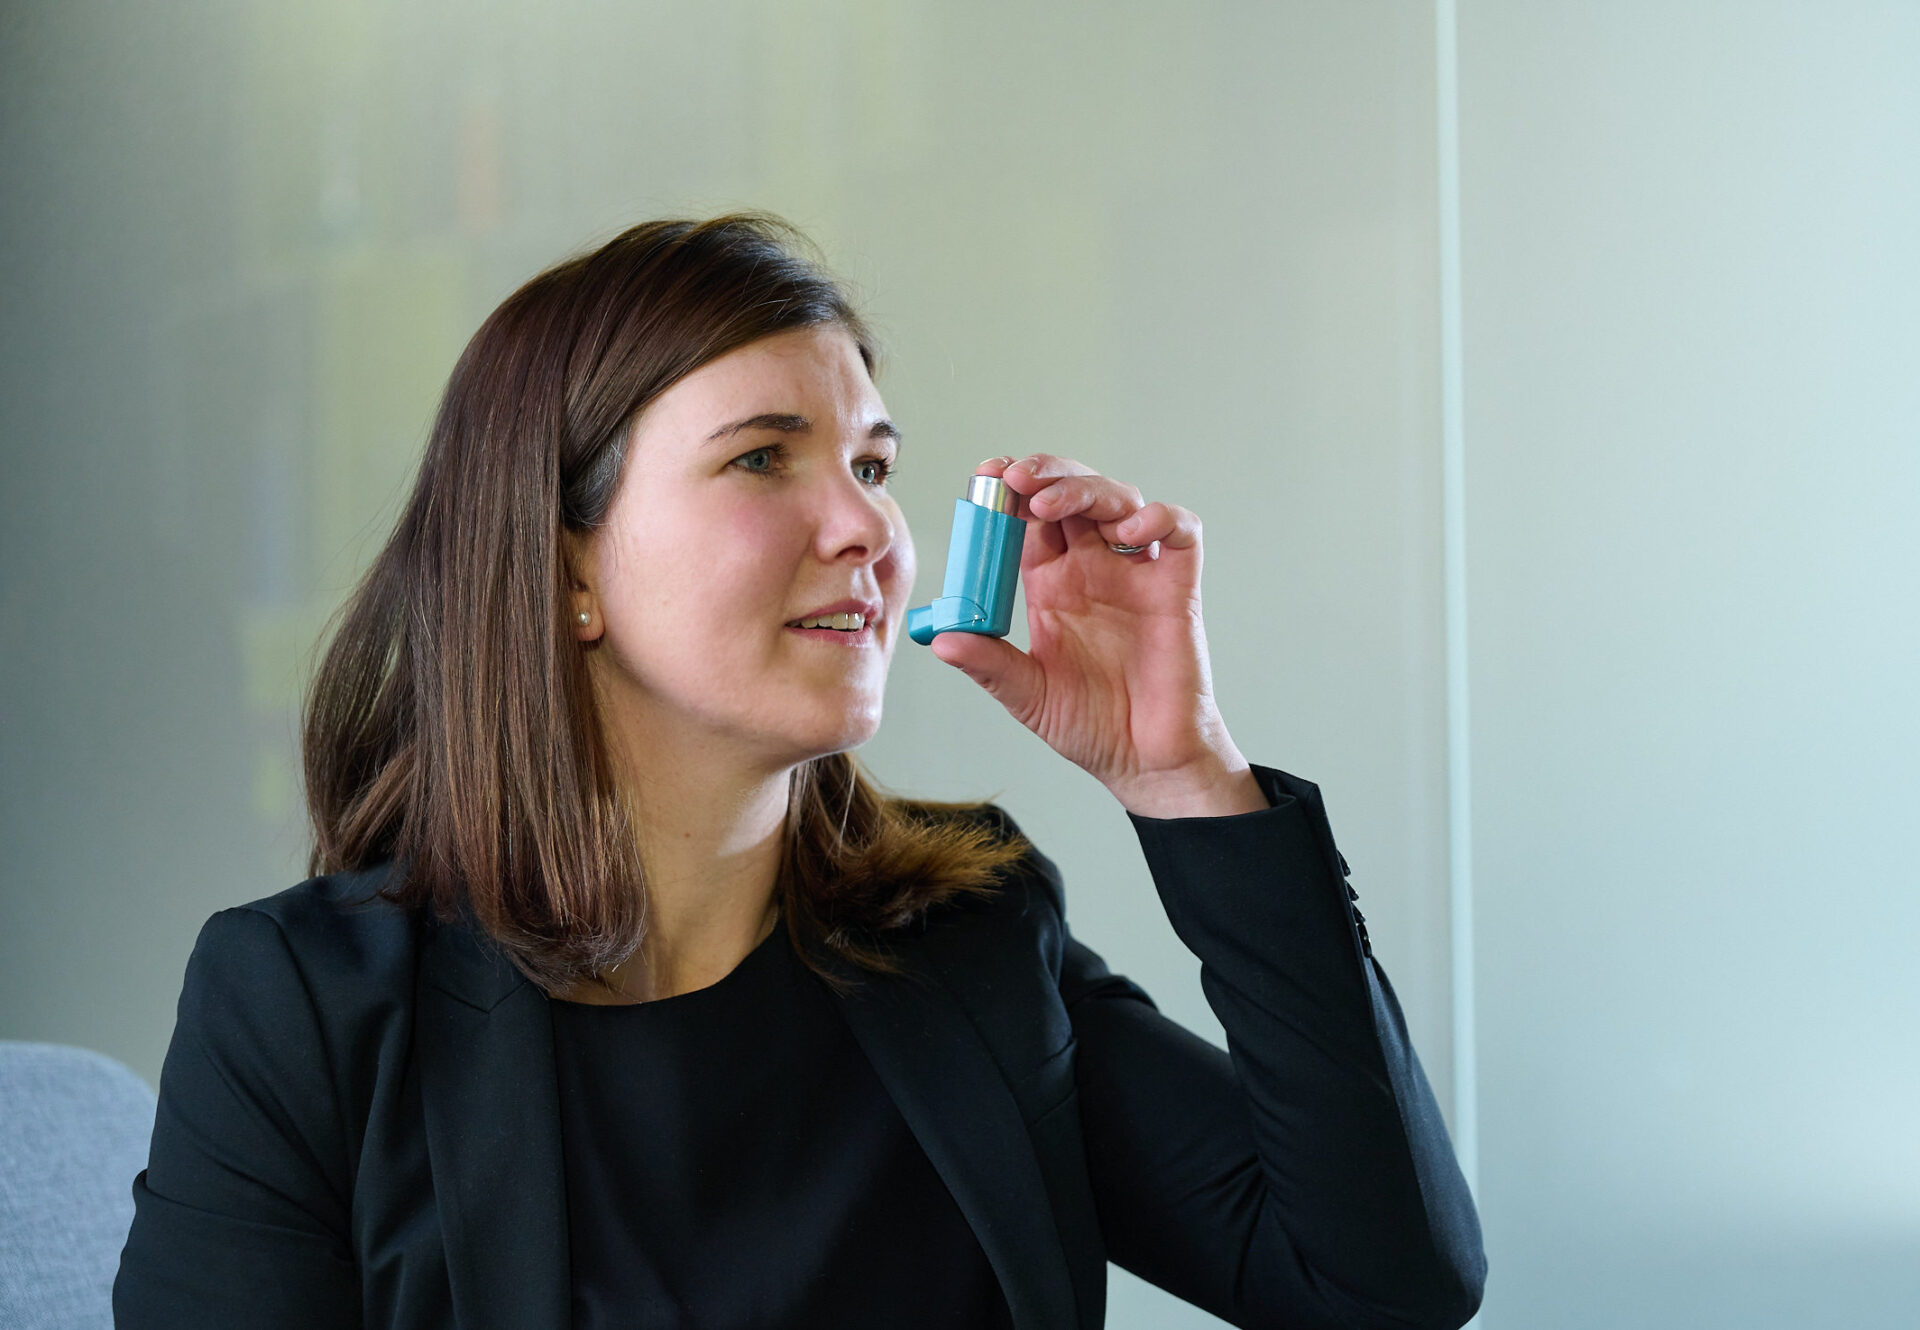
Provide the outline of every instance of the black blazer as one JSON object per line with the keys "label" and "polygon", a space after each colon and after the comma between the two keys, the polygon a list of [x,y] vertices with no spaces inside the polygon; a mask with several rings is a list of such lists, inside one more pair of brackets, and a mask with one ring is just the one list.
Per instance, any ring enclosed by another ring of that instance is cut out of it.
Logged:
{"label": "black blazer", "polygon": [[[1225,1053],[1162,1016],[1145,994],[1068,934],[1057,868],[1035,851],[995,897],[941,908],[896,945],[913,978],[869,978],[840,1004],[855,1036],[980,1240],[1020,1330],[1090,1330],[1103,1324],[1108,1260],[1241,1327],[1458,1327],[1478,1306],[1485,1267],[1476,1215],[1386,977],[1373,961],[1315,785],[1256,766],[1273,808],[1231,817],[1132,821],[1174,930],[1202,961],[1202,989],[1228,1035]],[[465,1330],[562,1330],[570,1316],[567,1216],[548,1000],[468,925],[438,925],[369,897],[386,871],[321,878],[210,919],[192,954],[162,1080],[149,1165],[133,1183],[136,1211],[113,1293],[119,1327],[461,1327]]]}

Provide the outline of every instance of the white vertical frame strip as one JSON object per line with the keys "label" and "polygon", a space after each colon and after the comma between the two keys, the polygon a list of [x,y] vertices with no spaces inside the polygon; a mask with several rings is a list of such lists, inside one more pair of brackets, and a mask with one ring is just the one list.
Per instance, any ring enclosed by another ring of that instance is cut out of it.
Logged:
{"label": "white vertical frame strip", "polygon": [[1466,1181],[1478,1194],[1477,1048],[1476,1043],[1468,645],[1465,524],[1465,466],[1458,91],[1457,0],[1435,0],[1440,383],[1448,750],[1449,895],[1454,1143]]}

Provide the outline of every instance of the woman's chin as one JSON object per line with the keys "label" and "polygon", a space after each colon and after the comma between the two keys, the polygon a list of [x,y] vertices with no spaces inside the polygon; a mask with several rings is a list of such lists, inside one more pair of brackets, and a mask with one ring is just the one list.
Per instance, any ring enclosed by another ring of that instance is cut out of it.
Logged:
{"label": "woman's chin", "polygon": [[845,751],[861,747],[874,738],[880,726],[881,712],[877,703],[870,713],[863,714],[857,722],[848,725],[843,731],[837,751]]}
{"label": "woman's chin", "polygon": [[789,759],[795,763],[859,748],[873,738],[879,728],[881,707],[876,703],[869,708],[850,709],[820,717],[820,724],[786,730],[786,748]]}
{"label": "woman's chin", "polygon": [[831,742],[831,746],[824,749],[822,754],[849,751],[863,746],[873,738],[879,727],[879,716],[877,710],[869,719],[841,727]]}

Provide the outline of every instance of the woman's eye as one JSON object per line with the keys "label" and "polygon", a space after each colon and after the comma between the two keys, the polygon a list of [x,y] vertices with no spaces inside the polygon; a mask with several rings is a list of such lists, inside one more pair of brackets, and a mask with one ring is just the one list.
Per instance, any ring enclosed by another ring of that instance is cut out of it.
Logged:
{"label": "woman's eye", "polygon": [[[769,445],[754,450],[735,459],[736,464],[747,463],[742,469],[761,474],[770,473],[785,450],[782,445]],[[766,466],[750,465],[751,459],[763,457],[769,460]]]}
{"label": "woman's eye", "polygon": [[[734,458],[733,464],[752,474],[773,475],[784,462],[787,450],[784,444],[773,444],[758,448]],[[867,484],[877,487],[885,485],[898,469],[885,458],[864,458],[855,464],[855,470]]]}

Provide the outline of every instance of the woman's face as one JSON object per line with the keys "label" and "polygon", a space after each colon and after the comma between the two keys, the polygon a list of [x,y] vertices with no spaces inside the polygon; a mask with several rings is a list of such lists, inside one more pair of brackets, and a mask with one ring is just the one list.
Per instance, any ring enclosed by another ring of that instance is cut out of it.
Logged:
{"label": "woman's face", "polygon": [[[900,442],[851,336],[835,324],[770,335],[714,360],[667,389],[638,416],[629,438],[624,471],[604,526],[587,542],[576,606],[594,615],[579,635],[598,643],[590,658],[610,722],[645,744],[727,743],[774,768],[861,745],[878,729],[887,671],[914,581],[915,555],[901,510],[884,484]],[[855,630],[795,628],[797,619],[860,604],[865,622]]]}

